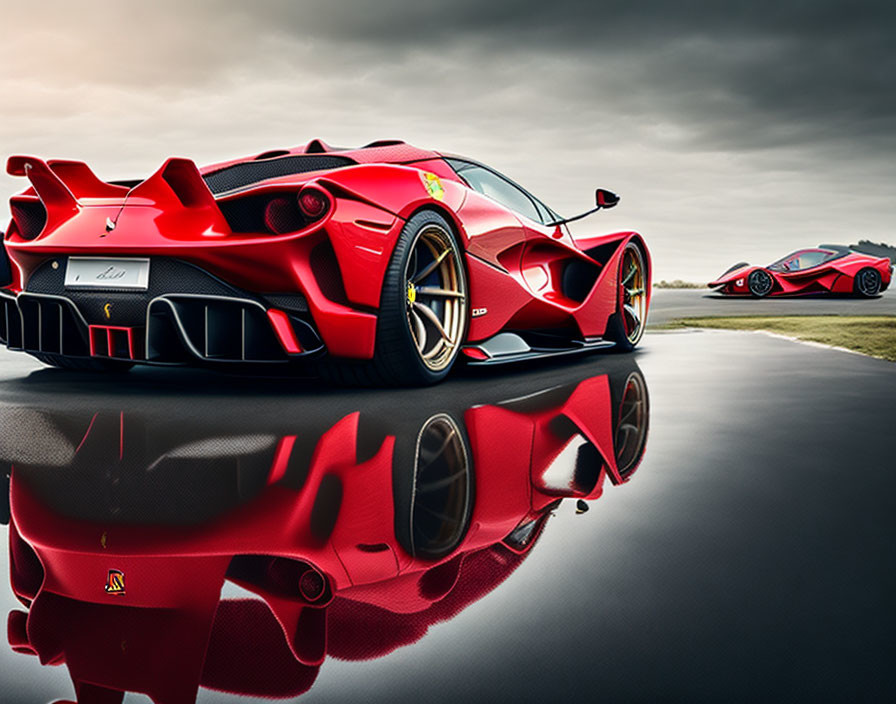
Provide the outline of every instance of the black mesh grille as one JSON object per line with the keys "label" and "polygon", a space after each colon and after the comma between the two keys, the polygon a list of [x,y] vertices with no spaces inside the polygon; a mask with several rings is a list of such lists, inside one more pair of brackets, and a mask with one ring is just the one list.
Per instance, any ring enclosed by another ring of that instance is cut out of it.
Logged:
{"label": "black mesh grille", "polygon": [[[246,293],[218,279],[194,265],[175,259],[158,257],[151,260],[149,286],[146,291],[82,290],[65,289],[64,283],[65,271],[65,259],[59,260],[62,265],[54,269],[51,262],[47,262],[34,272],[25,287],[28,292],[64,296],[73,302],[89,324],[135,327],[145,325],[147,305],[154,298],[160,295],[175,293],[247,297]],[[109,313],[105,315],[107,303]]]}
{"label": "black mesh grille", "polygon": [[205,181],[212,193],[217,194],[232,190],[277,177],[314,171],[333,169],[357,163],[347,157],[328,155],[296,155],[267,160],[247,162],[229,166],[204,176]]}
{"label": "black mesh grille", "polygon": [[11,201],[10,206],[13,217],[19,230],[19,233],[22,238],[28,240],[33,240],[40,234],[46,225],[47,217],[47,212],[45,207],[41,202],[35,201]]}
{"label": "black mesh grille", "polygon": [[343,305],[347,303],[347,297],[337,259],[329,241],[324,240],[312,250],[310,261],[312,272],[322,292],[329,300]]}

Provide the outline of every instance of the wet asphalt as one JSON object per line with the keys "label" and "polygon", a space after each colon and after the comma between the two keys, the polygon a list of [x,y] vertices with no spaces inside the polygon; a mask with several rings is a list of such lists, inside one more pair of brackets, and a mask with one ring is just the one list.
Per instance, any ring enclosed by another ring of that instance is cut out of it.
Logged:
{"label": "wet asphalt", "polygon": [[[375,660],[356,662],[328,659],[303,701],[431,702],[484,701],[887,701],[896,696],[896,609],[892,606],[896,585],[896,464],[892,441],[896,420],[896,365],[850,353],[805,345],[754,332],[649,332],[633,357],[646,379],[650,398],[650,431],[643,463],[629,483],[610,488],[581,516],[568,501],[559,508],[530,554],[506,581],[448,621],[434,625],[420,641]],[[242,416],[255,424],[281,417],[291,396],[315,404],[322,414],[382,403],[382,409],[470,405],[589,378],[630,362],[612,354],[487,373],[462,372],[435,389],[384,393],[329,390],[301,384],[247,382],[205,373],[139,369],[124,380],[96,379],[41,368],[24,356],[0,352],[0,408],[84,409],[119,405],[182,413],[186,397],[199,414],[205,402],[228,404],[238,425]],[[65,667],[47,667],[0,644],[0,700],[12,704],[74,697]],[[725,302],[699,300],[695,311],[691,291],[656,295],[653,324],[686,300],[690,316]],[[0,613],[18,607],[8,587],[7,557],[0,554]],[[204,689],[199,702],[244,701]],[[6,414],[0,438],[15,438],[14,415]],[[892,295],[866,306],[891,306]]]}

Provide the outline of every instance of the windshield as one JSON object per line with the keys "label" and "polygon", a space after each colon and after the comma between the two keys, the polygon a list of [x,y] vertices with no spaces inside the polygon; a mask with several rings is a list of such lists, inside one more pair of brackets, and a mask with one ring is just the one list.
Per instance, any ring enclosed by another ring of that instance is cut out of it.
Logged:
{"label": "windshield", "polygon": [[512,181],[495,170],[478,163],[460,159],[447,158],[446,161],[470,188],[488,197],[507,208],[538,223],[547,224],[562,219],[553,210]]}
{"label": "windshield", "polygon": [[790,271],[799,271],[815,267],[833,258],[837,257],[840,253],[832,250],[818,248],[814,249],[800,250],[790,254],[766,267],[771,270],[787,272]]}

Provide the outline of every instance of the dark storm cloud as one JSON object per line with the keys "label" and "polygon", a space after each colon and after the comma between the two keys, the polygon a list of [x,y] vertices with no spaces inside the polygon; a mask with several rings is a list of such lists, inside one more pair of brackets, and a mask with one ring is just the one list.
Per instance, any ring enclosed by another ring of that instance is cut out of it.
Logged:
{"label": "dark storm cloud", "polygon": [[[580,224],[586,230],[637,227],[651,234],[659,275],[709,278],[736,259],[770,260],[787,250],[824,240],[892,239],[896,218],[890,186],[896,181],[896,40],[896,3],[810,1],[578,2],[571,0],[476,1],[196,0],[14,3],[3,9],[5,37],[0,46],[0,141],[5,151],[85,159],[106,179],[150,174],[169,154],[180,154],[204,163],[319,138],[350,146],[386,137],[477,157],[507,172],[563,213],[583,210],[591,188],[600,185],[620,190],[625,206]],[[17,179],[0,176],[3,198],[21,187]],[[831,193],[838,193],[837,208],[821,208]],[[722,231],[731,255],[717,251]]]}
{"label": "dark storm cloud", "polygon": [[30,75],[43,60],[70,83],[81,80],[182,90],[233,80],[243,72],[254,77],[311,66],[322,76],[364,71],[373,66],[391,66],[384,89],[402,90],[409,80],[401,71],[426,51],[458,66],[446,79],[469,96],[493,97],[498,79],[529,87],[535,100],[560,103],[587,116],[611,94],[615,109],[635,120],[677,122],[683,130],[678,137],[683,148],[762,148],[818,141],[834,144],[855,141],[870,152],[892,146],[896,136],[896,91],[890,89],[896,70],[896,3],[811,1],[747,2],[583,2],[579,0],[482,2],[478,0],[353,2],[274,0],[176,3],[164,0],[156,3],[101,3],[86,9],[74,3],[49,4],[44,22],[36,24],[33,11],[18,5],[7,13],[17,26],[34,26],[26,48],[17,33],[10,40],[21,49],[8,67]]}
{"label": "dark storm cloud", "polygon": [[[676,115],[687,124],[699,125],[697,142],[709,148],[730,142],[753,149],[808,140],[862,139],[877,149],[879,140],[891,142],[896,134],[896,91],[891,90],[896,68],[896,3],[790,2],[651,2],[605,3],[564,0],[513,2],[400,2],[394,0],[347,8],[324,2],[301,3],[277,2],[253,7],[251,21],[294,37],[317,37],[378,47],[384,51],[425,47],[437,52],[450,46],[466,49],[475,63],[486,66],[510,51],[565,58],[588,69],[550,76],[532,75],[533,80],[547,79],[551,87],[545,97],[580,102],[600,98],[594,88],[609,85],[626,88],[628,109]],[[477,75],[465,77],[475,89]]]}

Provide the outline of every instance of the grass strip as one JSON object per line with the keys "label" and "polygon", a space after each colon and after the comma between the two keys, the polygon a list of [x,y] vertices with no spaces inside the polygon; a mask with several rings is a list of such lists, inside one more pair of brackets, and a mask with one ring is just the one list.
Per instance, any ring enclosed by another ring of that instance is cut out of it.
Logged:
{"label": "grass strip", "polygon": [[824,316],[807,315],[803,316],[743,316],[721,317],[698,317],[677,319],[658,327],[662,329],[677,329],[690,327],[758,331],[765,331],[852,350],[874,357],[896,361],[896,316]]}

